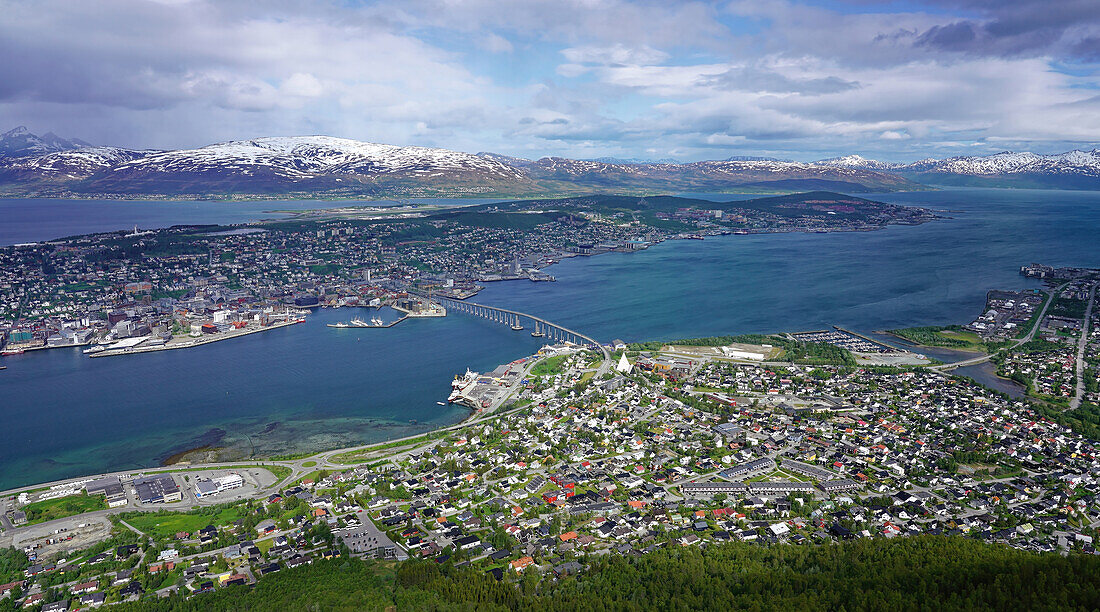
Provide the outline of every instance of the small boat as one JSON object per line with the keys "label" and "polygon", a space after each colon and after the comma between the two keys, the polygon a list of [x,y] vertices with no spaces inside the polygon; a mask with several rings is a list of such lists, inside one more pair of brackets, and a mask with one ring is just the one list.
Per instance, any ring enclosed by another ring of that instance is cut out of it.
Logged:
{"label": "small boat", "polygon": [[352,327],[347,323],[340,322],[340,323],[331,324],[327,324],[327,327],[336,328],[347,328]]}
{"label": "small boat", "polygon": [[[0,370],[4,370],[7,369],[7,366],[1,365],[0,366]],[[442,402],[439,403],[442,404]]]}
{"label": "small boat", "polygon": [[356,327],[369,327],[369,324],[365,322],[358,318],[356,318],[351,321],[350,325]]}
{"label": "small boat", "polygon": [[437,404],[441,406],[445,406],[447,405],[445,402],[441,401],[437,401]]}

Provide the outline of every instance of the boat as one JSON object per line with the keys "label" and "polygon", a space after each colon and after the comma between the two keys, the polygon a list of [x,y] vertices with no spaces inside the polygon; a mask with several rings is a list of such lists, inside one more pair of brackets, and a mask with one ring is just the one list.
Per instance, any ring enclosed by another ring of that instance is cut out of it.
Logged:
{"label": "boat", "polygon": [[[0,370],[4,370],[7,369],[7,366],[1,365],[0,366]],[[441,402],[440,402],[441,404],[443,403]]]}
{"label": "boat", "polygon": [[354,327],[369,327],[370,325],[358,318],[356,318],[351,321],[350,325]]}
{"label": "boat", "polygon": [[437,401],[437,404],[441,406],[445,406],[447,405],[445,402],[441,401]]}
{"label": "boat", "polygon": [[384,326],[384,322],[381,318],[377,317],[372,317],[374,318],[371,318],[370,322],[372,326],[379,327]]}
{"label": "boat", "polygon": [[107,350],[107,345],[96,345],[83,350],[82,353],[85,354],[92,354],[100,352]]}
{"label": "boat", "polygon": [[468,369],[463,377],[456,376],[452,384],[452,392],[448,398],[448,402],[455,402],[461,400],[465,392],[477,384],[479,374]]}
{"label": "boat", "polygon": [[0,355],[21,355],[24,351],[21,349],[5,349],[7,350],[0,351]]}
{"label": "boat", "polygon": [[340,323],[328,324],[327,323],[327,327],[336,328],[347,328],[351,327],[348,323],[338,322]]}

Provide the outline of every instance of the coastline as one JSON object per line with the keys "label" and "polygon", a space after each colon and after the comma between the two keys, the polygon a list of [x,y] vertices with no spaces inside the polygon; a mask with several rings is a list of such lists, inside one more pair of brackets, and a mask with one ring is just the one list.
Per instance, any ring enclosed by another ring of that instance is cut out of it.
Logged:
{"label": "coastline", "polygon": [[194,348],[220,341],[238,338],[256,333],[264,332],[304,322],[304,318],[282,322],[274,323],[268,326],[255,329],[236,330],[228,331],[216,336],[204,336],[192,341],[184,341],[174,344],[166,344],[158,346],[136,347],[121,349],[109,349],[87,355],[91,358],[104,357],[135,354],[178,349]]}

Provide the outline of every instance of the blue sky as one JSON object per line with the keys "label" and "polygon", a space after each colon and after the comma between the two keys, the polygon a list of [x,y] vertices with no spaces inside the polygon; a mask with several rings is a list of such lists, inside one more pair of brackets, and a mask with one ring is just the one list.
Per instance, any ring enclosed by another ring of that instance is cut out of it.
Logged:
{"label": "blue sky", "polygon": [[119,147],[176,148],[270,135],[323,134],[379,142],[534,156],[718,159],[734,155],[762,155],[807,160],[852,153],[893,161],[1017,150],[1048,152],[1095,147],[1100,139],[1100,0],[938,0],[901,2],[757,0],[722,2],[631,2],[623,0],[408,0],[404,2],[245,2],[192,0],[0,1],[0,130],[19,125]]}

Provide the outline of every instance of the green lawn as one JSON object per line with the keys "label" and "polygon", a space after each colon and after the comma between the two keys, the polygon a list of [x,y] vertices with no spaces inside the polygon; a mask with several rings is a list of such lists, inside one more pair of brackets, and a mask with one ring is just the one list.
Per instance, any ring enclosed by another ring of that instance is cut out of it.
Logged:
{"label": "green lawn", "polygon": [[940,326],[918,327],[890,330],[891,333],[923,346],[936,346],[954,348],[964,350],[984,351],[986,347],[984,342],[978,334],[964,330],[960,326],[954,325],[952,326]]}
{"label": "green lawn", "polygon": [[147,513],[132,515],[127,515],[122,519],[137,529],[156,538],[171,538],[178,532],[184,531],[193,533],[208,525],[220,526],[229,524],[245,515],[245,510],[237,505],[225,508],[214,508],[201,512],[173,513]]}
{"label": "green lawn", "polygon": [[28,504],[22,508],[27,517],[27,524],[34,524],[107,508],[105,497],[101,495],[91,496],[84,494],[77,496],[70,496]]}
{"label": "green lawn", "polygon": [[562,372],[564,368],[562,366],[563,363],[570,355],[558,355],[547,358],[534,366],[530,373],[534,376],[542,376],[558,374]]}

